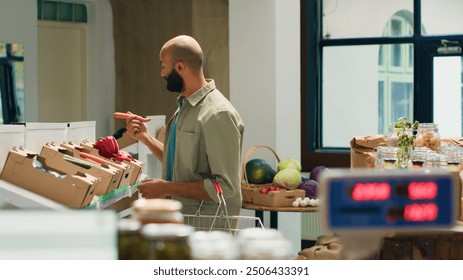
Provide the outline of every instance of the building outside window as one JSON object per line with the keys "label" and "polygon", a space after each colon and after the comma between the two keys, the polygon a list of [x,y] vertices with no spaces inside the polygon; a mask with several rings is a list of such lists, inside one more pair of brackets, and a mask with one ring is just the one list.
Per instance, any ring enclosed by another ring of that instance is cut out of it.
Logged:
{"label": "building outside window", "polygon": [[401,117],[422,122],[434,122],[439,124],[440,134],[444,137],[462,137],[462,54],[454,51],[463,44],[463,20],[458,11],[463,10],[463,1],[451,0],[301,0],[302,36],[302,131],[301,152],[304,169],[308,170],[317,165],[346,167],[350,165],[349,144],[352,137],[364,135],[386,134],[389,126]]}

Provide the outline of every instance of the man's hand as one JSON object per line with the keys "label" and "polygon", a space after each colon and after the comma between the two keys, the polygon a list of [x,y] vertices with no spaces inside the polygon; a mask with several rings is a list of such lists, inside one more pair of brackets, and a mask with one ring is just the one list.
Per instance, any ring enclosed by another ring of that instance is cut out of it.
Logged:
{"label": "man's hand", "polygon": [[138,190],[143,198],[162,198],[171,194],[166,191],[169,189],[168,183],[170,182],[160,179],[147,179],[142,181],[142,184],[138,185]]}
{"label": "man's hand", "polygon": [[128,112],[129,116],[126,119],[126,124],[127,134],[132,138],[137,140],[142,141],[143,138],[147,138],[148,134],[147,132],[147,128],[144,122],[145,121],[140,120],[140,116]]}

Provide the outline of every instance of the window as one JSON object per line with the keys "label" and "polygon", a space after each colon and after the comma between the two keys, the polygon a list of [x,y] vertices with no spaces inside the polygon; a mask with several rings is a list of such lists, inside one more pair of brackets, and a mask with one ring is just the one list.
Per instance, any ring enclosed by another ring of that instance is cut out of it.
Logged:
{"label": "window", "polygon": [[24,113],[24,49],[22,44],[12,43],[0,43],[0,101],[1,99],[0,108],[0,124],[8,124],[14,122],[19,122],[23,121]]}
{"label": "window", "polygon": [[[304,170],[309,170],[317,165],[340,167],[350,167],[350,141],[354,136],[364,135],[385,134],[389,126],[401,117],[422,122],[435,122],[439,124],[441,135],[451,137],[462,136],[462,54],[454,51],[463,43],[463,20],[457,13],[463,9],[463,1],[447,0],[438,1],[428,0],[301,0],[302,38],[302,101],[301,156]],[[455,15],[456,24],[451,15]]]}
{"label": "window", "polygon": [[50,1],[44,0],[37,0],[37,14],[39,20],[58,21],[62,22],[87,23],[87,8],[85,4],[79,3],[62,2],[54,0]]}

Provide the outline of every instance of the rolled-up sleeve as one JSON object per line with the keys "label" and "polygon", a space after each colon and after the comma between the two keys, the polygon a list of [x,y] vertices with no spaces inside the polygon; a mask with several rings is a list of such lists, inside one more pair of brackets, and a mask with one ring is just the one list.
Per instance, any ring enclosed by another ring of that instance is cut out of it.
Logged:
{"label": "rolled-up sleeve", "polygon": [[[233,112],[227,111],[219,111],[205,122],[203,128],[204,140],[206,152],[211,174],[217,176],[217,180],[220,184],[225,198],[233,196],[240,191],[240,171],[241,149],[244,126],[240,119],[233,115]],[[204,179],[204,185],[207,192],[212,199],[217,201],[217,194],[214,185],[210,179]]]}

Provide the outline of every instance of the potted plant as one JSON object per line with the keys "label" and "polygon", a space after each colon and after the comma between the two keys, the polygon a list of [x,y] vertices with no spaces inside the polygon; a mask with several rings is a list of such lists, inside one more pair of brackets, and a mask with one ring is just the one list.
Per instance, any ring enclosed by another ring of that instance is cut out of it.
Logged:
{"label": "potted plant", "polygon": [[417,128],[420,122],[416,121],[412,124],[407,118],[403,117],[398,119],[394,125],[395,133],[397,136],[398,141],[397,142],[397,146],[399,149],[397,153],[397,164],[399,168],[406,168],[409,166],[411,159],[411,154],[413,150],[414,145],[413,145]]}

